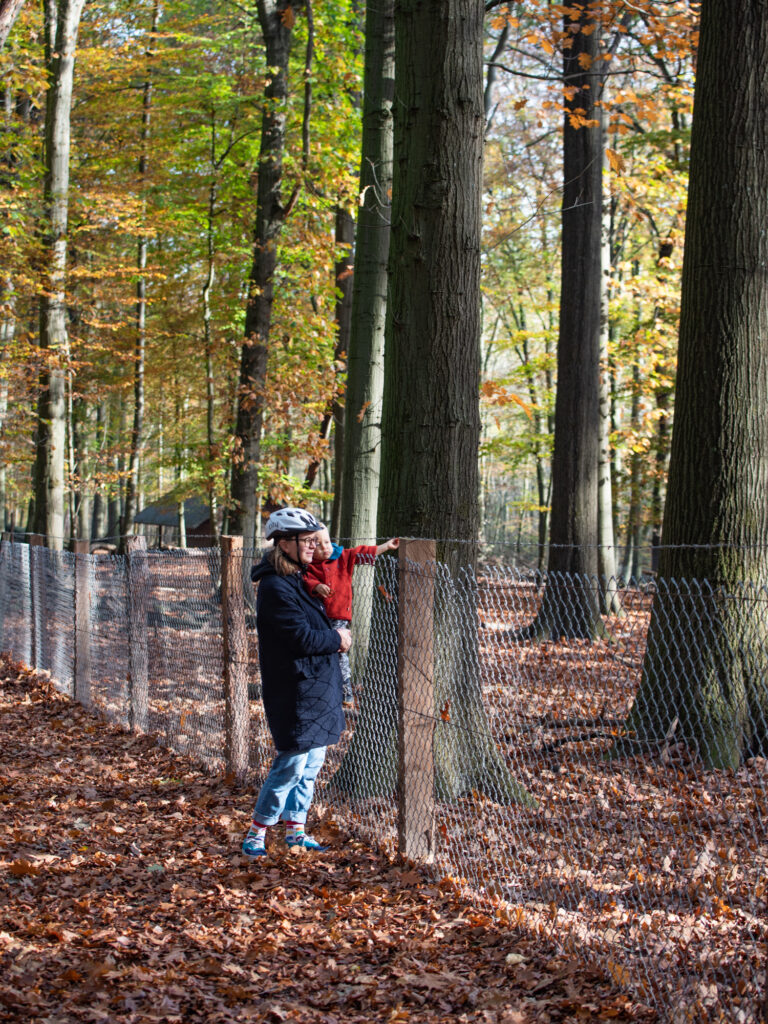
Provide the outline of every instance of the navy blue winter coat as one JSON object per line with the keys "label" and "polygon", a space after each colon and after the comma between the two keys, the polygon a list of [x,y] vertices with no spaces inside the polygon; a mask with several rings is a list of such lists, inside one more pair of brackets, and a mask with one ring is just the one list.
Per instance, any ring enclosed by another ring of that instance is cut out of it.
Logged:
{"label": "navy blue winter coat", "polygon": [[342,680],[338,653],[341,639],[337,630],[332,629],[321,602],[306,591],[301,573],[280,577],[266,557],[251,572],[252,581],[258,582],[257,601],[257,625],[263,701],[269,728],[278,751],[297,750],[304,751],[338,742],[345,725],[342,707]]}

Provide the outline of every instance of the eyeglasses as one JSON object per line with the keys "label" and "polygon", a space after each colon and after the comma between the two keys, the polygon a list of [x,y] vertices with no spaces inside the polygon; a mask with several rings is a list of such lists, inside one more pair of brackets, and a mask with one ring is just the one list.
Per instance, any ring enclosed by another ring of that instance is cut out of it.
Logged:
{"label": "eyeglasses", "polygon": [[313,548],[317,546],[319,542],[316,538],[299,538],[297,543],[305,547]]}

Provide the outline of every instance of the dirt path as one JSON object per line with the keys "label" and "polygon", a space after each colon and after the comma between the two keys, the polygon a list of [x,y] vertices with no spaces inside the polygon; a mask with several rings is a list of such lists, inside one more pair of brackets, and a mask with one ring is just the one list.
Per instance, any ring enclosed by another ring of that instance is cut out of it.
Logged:
{"label": "dirt path", "polygon": [[470,905],[448,880],[438,883],[351,840],[331,818],[311,830],[332,845],[321,856],[278,849],[264,862],[251,864],[238,853],[254,794],[205,775],[178,755],[99,721],[40,678],[5,660],[0,663],[0,1021],[60,1024],[67,1022],[329,1022],[488,1022],[510,1024],[600,1020],[649,1022],[654,1015],[639,1010],[591,970],[557,955],[529,936],[502,929],[487,912]]}

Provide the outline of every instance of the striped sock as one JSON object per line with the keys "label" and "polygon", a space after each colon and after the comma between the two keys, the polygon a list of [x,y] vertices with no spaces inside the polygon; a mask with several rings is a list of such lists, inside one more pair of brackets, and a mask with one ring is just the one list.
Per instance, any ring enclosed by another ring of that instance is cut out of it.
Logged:
{"label": "striped sock", "polygon": [[285,821],[286,831],[286,842],[293,843],[300,839],[305,833],[305,828],[304,823],[301,822]]}
{"label": "striped sock", "polygon": [[254,840],[257,845],[265,845],[267,826],[262,825],[256,821],[252,821],[246,838],[248,840]]}

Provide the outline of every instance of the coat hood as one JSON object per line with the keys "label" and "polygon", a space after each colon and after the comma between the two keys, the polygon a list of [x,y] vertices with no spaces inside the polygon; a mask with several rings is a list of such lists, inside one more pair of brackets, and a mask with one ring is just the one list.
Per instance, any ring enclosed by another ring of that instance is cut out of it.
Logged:
{"label": "coat hood", "polygon": [[268,575],[276,575],[274,567],[268,559],[266,552],[262,558],[261,562],[251,568],[251,579],[253,582],[257,582]]}

